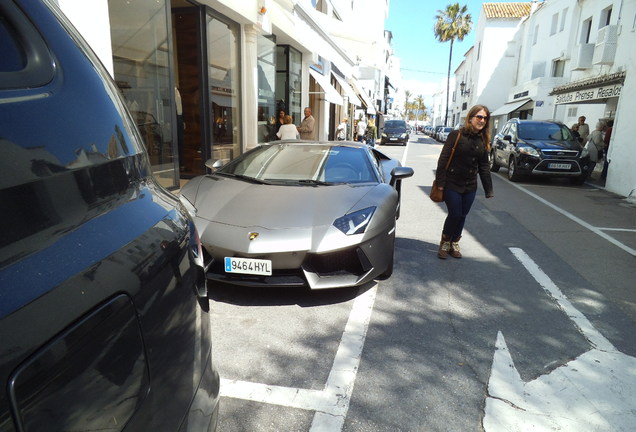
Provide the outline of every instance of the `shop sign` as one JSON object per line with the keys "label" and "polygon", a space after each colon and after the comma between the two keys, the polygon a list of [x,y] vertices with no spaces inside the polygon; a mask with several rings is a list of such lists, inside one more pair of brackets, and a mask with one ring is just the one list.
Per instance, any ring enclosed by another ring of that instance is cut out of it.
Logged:
{"label": "shop sign", "polygon": [[555,96],[555,105],[563,104],[582,103],[614,97],[619,97],[623,86],[623,84],[614,84],[616,85],[605,86],[594,88],[575,91],[558,95]]}

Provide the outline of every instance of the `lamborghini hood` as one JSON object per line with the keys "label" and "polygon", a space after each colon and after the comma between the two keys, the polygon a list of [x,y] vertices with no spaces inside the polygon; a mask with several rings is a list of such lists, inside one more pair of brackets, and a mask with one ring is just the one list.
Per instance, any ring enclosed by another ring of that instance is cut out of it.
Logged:
{"label": "lamborghini hood", "polygon": [[288,229],[331,225],[334,220],[350,212],[360,200],[379,184],[369,183],[358,185],[303,186],[287,186],[256,184],[234,179],[210,176],[205,176],[201,180],[193,203],[197,209],[197,217],[213,222],[241,227],[252,227],[257,226],[269,229]]}

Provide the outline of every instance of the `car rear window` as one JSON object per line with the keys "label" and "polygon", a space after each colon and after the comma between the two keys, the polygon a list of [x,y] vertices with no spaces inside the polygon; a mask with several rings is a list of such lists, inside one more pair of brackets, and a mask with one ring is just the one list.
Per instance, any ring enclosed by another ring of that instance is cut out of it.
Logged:
{"label": "car rear window", "polygon": [[12,26],[11,27],[4,16],[0,15],[0,72],[14,72],[22,70],[26,64],[24,51],[20,47],[15,38],[15,31]]}

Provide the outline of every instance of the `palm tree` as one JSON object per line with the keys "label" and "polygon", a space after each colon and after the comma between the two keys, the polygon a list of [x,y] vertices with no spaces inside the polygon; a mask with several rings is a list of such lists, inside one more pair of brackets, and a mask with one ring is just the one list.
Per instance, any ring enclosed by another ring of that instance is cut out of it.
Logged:
{"label": "palm tree", "polygon": [[410,97],[412,96],[412,92],[408,90],[405,90],[404,95],[405,93],[405,97],[404,106],[405,114],[407,117],[408,120],[408,114],[410,107]]}
{"label": "palm tree", "polygon": [[426,108],[423,97],[422,95],[418,95],[415,99],[414,101],[415,105],[415,109],[416,109],[418,114],[416,117],[416,122],[419,121],[419,114],[423,112]]}
{"label": "palm tree", "polygon": [[467,34],[471,31],[472,23],[471,15],[467,13],[467,6],[465,5],[460,8],[459,3],[447,5],[446,10],[438,10],[436,17],[436,22],[434,28],[435,37],[440,42],[446,42],[450,41],[450,52],[449,56],[447,80],[446,101],[446,112],[444,125],[447,125],[449,100],[450,80],[451,67],[453,44],[455,39],[462,41]]}

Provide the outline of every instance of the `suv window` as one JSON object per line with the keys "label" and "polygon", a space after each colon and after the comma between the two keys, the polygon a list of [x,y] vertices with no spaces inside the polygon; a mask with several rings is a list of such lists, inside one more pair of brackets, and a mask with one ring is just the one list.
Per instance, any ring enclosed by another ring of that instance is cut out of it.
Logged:
{"label": "suv window", "polygon": [[534,140],[571,140],[572,138],[570,131],[565,126],[554,123],[523,123],[519,125],[519,136],[521,139]]}
{"label": "suv window", "polygon": [[39,87],[49,82],[53,78],[54,63],[48,50],[40,34],[22,12],[12,2],[2,1],[0,5],[0,90]]}
{"label": "suv window", "polygon": [[9,28],[9,23],[0,17],[0,51],[3,55],[0,55],[0,72],[15,72],[23,69],[26,65],[24,53],[21,48],[16,42],[13,29]]}

